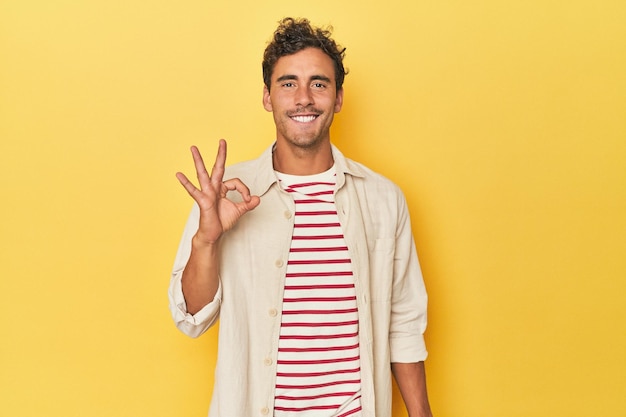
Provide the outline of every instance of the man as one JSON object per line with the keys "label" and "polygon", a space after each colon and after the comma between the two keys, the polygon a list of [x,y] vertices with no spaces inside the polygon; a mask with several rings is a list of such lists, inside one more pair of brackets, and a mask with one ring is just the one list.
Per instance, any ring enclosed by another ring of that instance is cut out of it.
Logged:
{"label": "man", "polygon": [[225,168],[226,144],[222,139],[210,175],[197,148],[191,147],[200,188],[196,188],[181,172],[176,175],[196,203],[185,229],[175,263],[170,289],[170,307],[178,329],[195,338],[220,319],[215,387],[209,417],[287,416],[384,417],[391,416],[391,373],[395,377],[411,417],[430,417],[423,362],[427,354],[422,336],[426,325],[426,296],[412,235],[406,203],[401,191],[388,180],[344,156],[330,142],[329,128],[343,104],[344,52],[330,37],[329,31],[311,27],[307,20],[283,19],[265,51],[263,65],[264,82],[263,105],[275,117],[276,141],[260,158]]}

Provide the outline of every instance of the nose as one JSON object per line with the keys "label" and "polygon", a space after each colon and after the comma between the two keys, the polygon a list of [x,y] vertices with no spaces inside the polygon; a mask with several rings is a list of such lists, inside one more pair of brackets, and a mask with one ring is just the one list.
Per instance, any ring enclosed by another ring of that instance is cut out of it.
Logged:
{"label": "nose", "polygon": [[314,100],[310,86],[306,85],[301,86],[297,89],[295,97],[296,105],[305,107],[314,104]]}

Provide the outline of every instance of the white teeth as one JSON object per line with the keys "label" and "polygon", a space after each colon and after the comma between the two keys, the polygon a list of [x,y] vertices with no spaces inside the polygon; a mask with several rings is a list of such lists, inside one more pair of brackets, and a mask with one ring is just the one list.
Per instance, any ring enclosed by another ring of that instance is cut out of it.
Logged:
{"label": "white teeth", "polygon": [[295,121],[302,123],[307,123],[312,121],[315,120],[316,116],[312,115],[308,116],[292,116],[292,119]]}

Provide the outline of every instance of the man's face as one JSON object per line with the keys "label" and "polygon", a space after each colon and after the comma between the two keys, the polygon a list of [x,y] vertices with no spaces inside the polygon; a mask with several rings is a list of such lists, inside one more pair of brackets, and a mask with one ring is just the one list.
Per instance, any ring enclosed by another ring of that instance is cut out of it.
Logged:
{"label": "man's face", "polygon": [[302,148],[313,148],[324,142],[330,140],[329,130],[334,114],[341,110],[343,98],[343,89],[337,92],[335,81],[335,71],[332,59],[321,50],[317,48],[307,48],[294,54],[281,57],[275,64],[271,79],[271,92],[265,86],[263,97],[264,108],[273,113],[277,131],[277,140]]}

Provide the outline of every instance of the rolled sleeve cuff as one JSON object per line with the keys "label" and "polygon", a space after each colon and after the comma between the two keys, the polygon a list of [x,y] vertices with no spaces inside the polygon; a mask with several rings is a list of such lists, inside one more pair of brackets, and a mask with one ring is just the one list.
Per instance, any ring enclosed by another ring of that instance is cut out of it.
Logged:
{"label": "rolled sleeve cuff", "polygon": [[407,337],[398,337],[390,339],[390,358],[392,363],[412,363],[424,361],[428,356],[423,335],[414,335]]}
{"label": "rolled sleeve cuff", "polygon": [[214,324],[218,317],[221,304],[222,294],[221,282],[214,298],[214,299],[195,314],[190,314],[187,310],[186,304],[182,290],[182,270],[173,276],[170,285],[169,294],[170,310],[175,323],[178,329],[190,337],[198,337]]}

